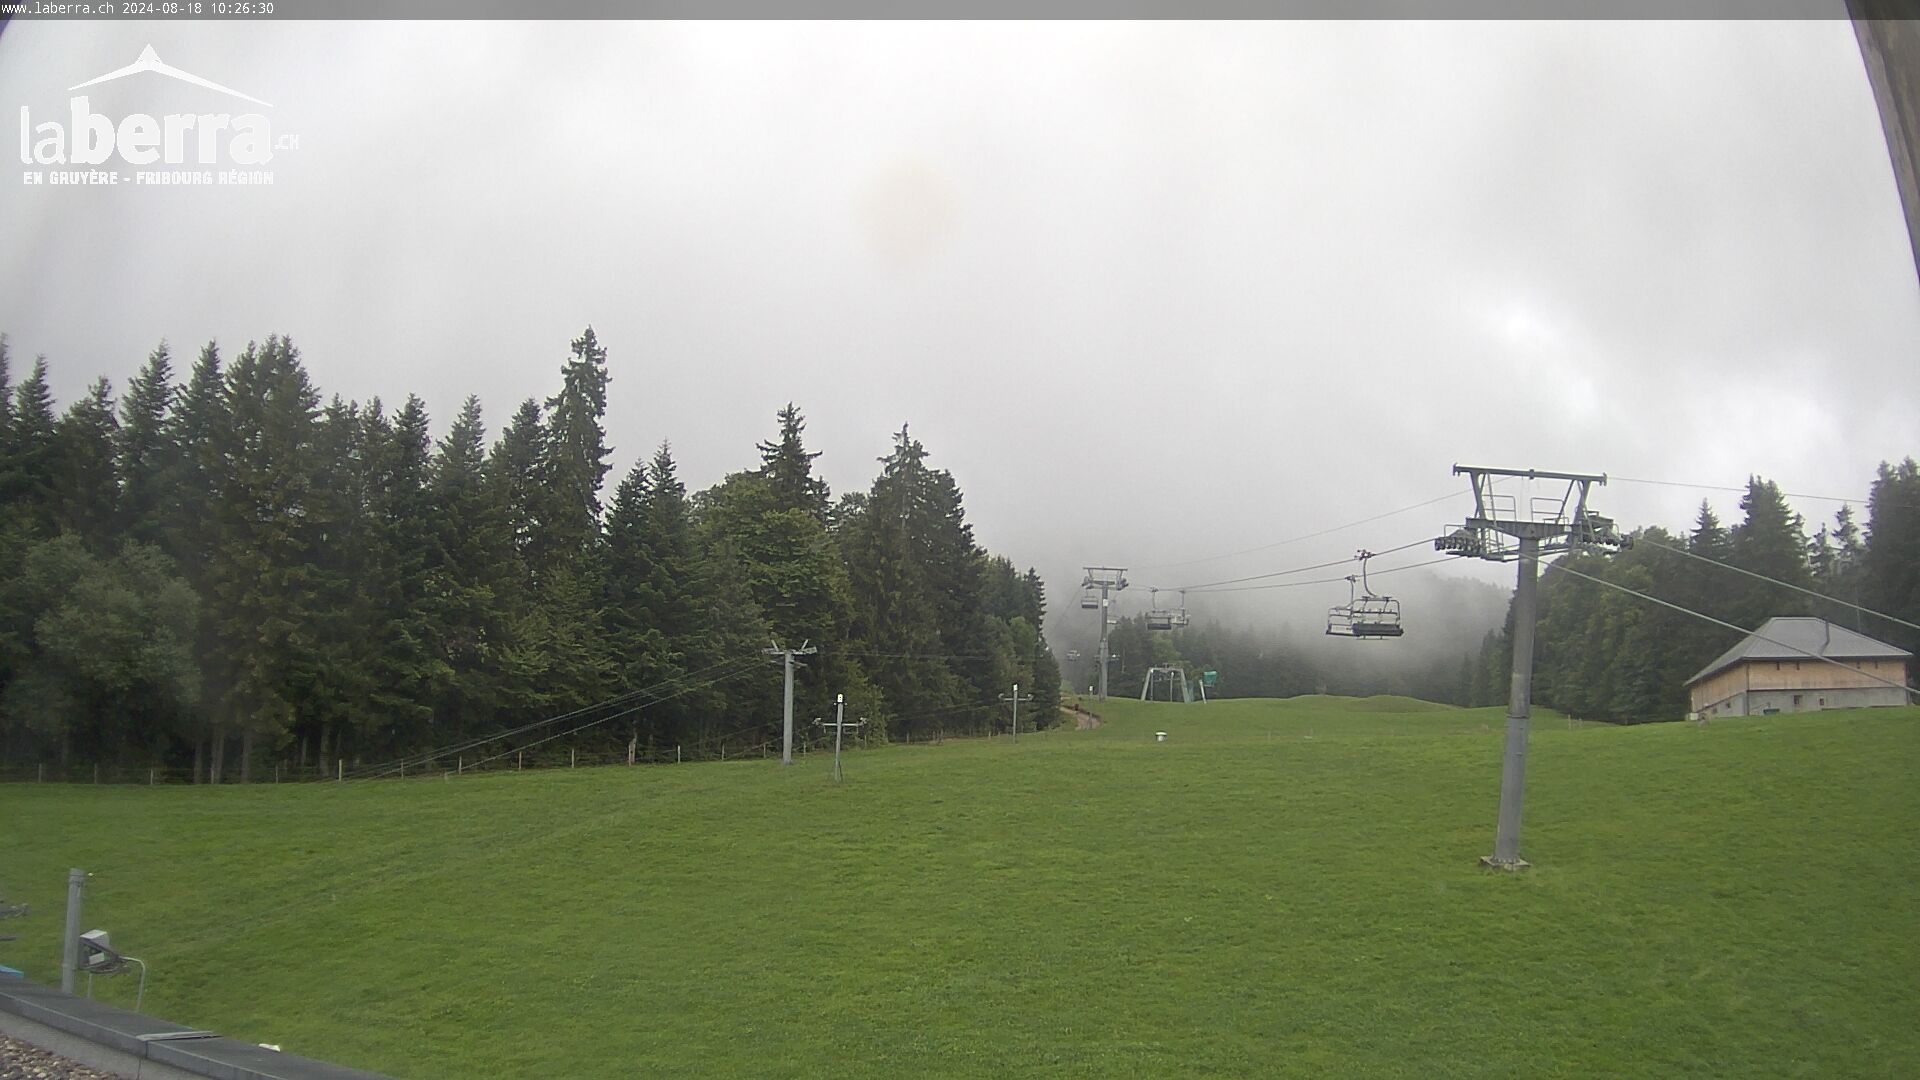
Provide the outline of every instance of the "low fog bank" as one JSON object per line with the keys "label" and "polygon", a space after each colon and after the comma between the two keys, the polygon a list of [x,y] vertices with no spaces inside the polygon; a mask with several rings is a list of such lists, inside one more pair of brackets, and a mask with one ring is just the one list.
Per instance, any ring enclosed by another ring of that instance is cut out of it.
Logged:
{"label": "low fog bank", "polygon": [[[1329,607],[1348,603],[1348,585],[1342,581],[1250,591],[1188,594],[1188,626],[1172,631],[1147,631],[1143,616],[1152,600],[1129,589],[1117,596],[1110,648],[1115,657],[1109,678],[1109,695],[1138,697],[1146,670],[1158,664],[1182,664],[1193,670],[1218,670],[1217,696],[1238,697],[1325,693],[1349,695],[1399,694],[1441,701],[1463,701],[1470,657],[1477,657],[1486,635],[1503,624],[1512,590],[1452,574],[1417,570],[1373,582],[1373,592],[1397,598],[1402,608],[1403,637],[1362,641],[1326,634]],[[1079,589],[1058,586],[1050,591],[1046,633],[1063,670],[1063,684],[1084,692],[1097,678],[1098,615],[1079,606]],[[1179,599],[1162,594],[1160,603],[1176,607]]]}

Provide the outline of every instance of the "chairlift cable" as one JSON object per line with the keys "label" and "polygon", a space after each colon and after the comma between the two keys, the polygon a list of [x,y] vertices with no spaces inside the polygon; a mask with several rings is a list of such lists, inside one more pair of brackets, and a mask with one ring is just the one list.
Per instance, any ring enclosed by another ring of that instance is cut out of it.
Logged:
{"label": "chairlift cable", "polygon": [[[1738,487],[1725,485],[1702,484],[1620,476],[1608,476],[1609,482],[1621,482],[1699,490],[1709,490],[1744,494],[1750,490],[1746,485]],[[1781,491],[1783,497],[1866,505],[1871,500],[1864,498],[1833,496]]]}
{"label": "chairlift cable", "polygon": [[[1566,566],[1564,561],[1544,568],[1573,575],[1725,628],[1858,674],[1869,679],[1903,691],[1911,696],[1920,696],[1920,690],[1847,665],[1838,660],[1798,646],[1766,636],[1755,630],[1748,630],[1735,624],[1694,610],[1675,603]],[[1543,561],[1543,557],[1535,556],[1534,561],[1538,567]]]}
{"label": "chairlift cable", "polygon": [[1683,548],[1665,544],[1648,539],[1643,532],[1636,537],[1636,541],[1684,556],[1821,599],[1913,629],[1920,630],[1920,625],[1895,616],[1847,601],[1728,563],[1706,557]]}
{"label": "chairlift cable", "polygon": [[1260,552],[1327,535],[1405,513],[1451,499],[1459,497],[1461,493],[1457,490],[1408,506],[1313,532],[1236,551],[1177,562],[1149,565],[1135,570],[1164,570],[1200,564]]}
{"label": "chairlift cable", "polygon": [[[1218,593],[1298,587],[1335,583],[1346,580],[1343,576],[1326,578],[1243,586],[1211,590]],[[1411,569],[1451,562],[1458,562],[1456,558],[1448,556],[1405,565],[1387,568],[1376,572],[1383,575]]]}
{"label": "chairlift cable", "polygon": [[[597,702],[525,724],[520,727],[417,753],[401,758],[358,768],[348,779],[373,779],[399,770],[403,767],[420,767],[432,761],[501,740],[515,737],[547,725],[575,718],[601,708],[615,707],[642,695],[652,694],[685,680],[694,678],[723,667],[735,668],[728,677],[755,661],[736,659],[717,662],[700,669],[631,690]],[[663,697],[642,704],[652,704],[669,698]]]}
{"label": "chairlift cable", "polygon": [[[1342,559],[1290,569],[1179,587],[1179,591],[1209,591],[1221,586],[1233,585],[1270,578],[1288,576],[1352,563],[1355,559],[1350,556]],[[1431,543],[1434,538],[1430,536],[1373,553],[1377,555],[1389,554]]]}

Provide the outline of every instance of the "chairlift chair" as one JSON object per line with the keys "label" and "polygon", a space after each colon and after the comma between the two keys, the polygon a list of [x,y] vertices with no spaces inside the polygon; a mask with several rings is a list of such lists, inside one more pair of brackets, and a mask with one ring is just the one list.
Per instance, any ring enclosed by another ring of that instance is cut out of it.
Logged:
{"label": "chairlift chair", "polygon": [[1358,638],[1381,638],[1403,636],[1404,630],[1400,620],[1400,606],[1398,600],[1390,597],[1362,596],[1353,603],[1350,625],[1352,636]]}
{"label": "chairlift chair", "polygon": [[1404,632],[1399,601],[1393,597],[1372,594],[1366,578],[1366,563],[1373,555],[1364,550],[1355,555],[1361,565],[1361,574],[1347,576],[1350,591],[1348,604],[1330,608],[1326,635],[1363,639],[1378,639],[1400,637]]}
{"label": "chairlift chair", "polygon": [[1188,625],[1189,621],[1184,604],[1184,590],[1180,591],[1181,600],[1178,607],[1160,607],[1157,602],[1157,589],[1151,589],[1152,598],[1150,602],[1150,608],[1145,617],[1146,626],[1149,630],[1168,631]]}
{"label": "chairlift chair", "polygon": [[1150,589],[1150,605],[1145,617],[1145,624],[1147,629],[1155,631],[1166,631],[1174,628],[1173,613],[1170,609],[1161,608],[1158,604],[1157,599],[1158,589]]}

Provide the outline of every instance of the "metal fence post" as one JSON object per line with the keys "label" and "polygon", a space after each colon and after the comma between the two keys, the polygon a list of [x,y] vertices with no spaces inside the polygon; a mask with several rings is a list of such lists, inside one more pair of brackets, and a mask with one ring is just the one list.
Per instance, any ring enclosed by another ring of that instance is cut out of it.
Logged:
{"label": "metal fence post", "polygon": [[86,874],[81,868],[72,868],[69,872],[65,930],[62,945],[61,990],[67,993],[73,993],[79,958],[79,940],[82,911],[83,890]]}

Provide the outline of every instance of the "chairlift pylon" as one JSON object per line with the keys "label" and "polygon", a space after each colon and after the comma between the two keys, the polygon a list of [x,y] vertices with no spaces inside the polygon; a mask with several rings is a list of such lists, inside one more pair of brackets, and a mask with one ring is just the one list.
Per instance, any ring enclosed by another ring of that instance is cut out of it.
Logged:
{"label": "chairlift pylon", "polygon": [[1347,575],[1350,591],[1348,604],[1330,608],[1326,634],[1361,639],[1378,639],[1403,636],[1399,601],[1393,597],[1373,594],[1366,579],[1366,562],[1373,554],[1363,549],[1354,556],[1360,563],[1360,575]]}

